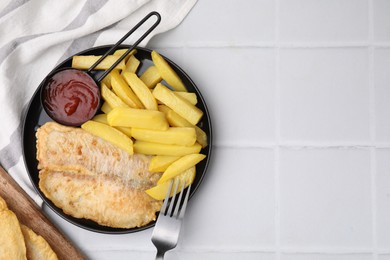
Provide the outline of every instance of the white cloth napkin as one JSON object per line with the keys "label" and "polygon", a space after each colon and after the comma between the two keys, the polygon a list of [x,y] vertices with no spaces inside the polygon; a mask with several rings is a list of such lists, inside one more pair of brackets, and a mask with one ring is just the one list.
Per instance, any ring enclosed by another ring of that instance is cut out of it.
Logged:
{"label": "white cloth napkin", "polygon": [[[0,142],[0,163],[29,195],[39,204],[43,203],[33,188],[24,165],[22,154],[22,137],[23,117],[30,99],[43,78],[61,61],[82,50],[95,46],[114,43],[118,40],[149,12],[156,11],[161,14],[162,19],[159,25],[139,46],[144,46],[153,35],[164,32],[177,26],[185,17],[195,4],[197,0],[72,0],[60,1],[38,0],[2,0],[0,4],[0,111],[1,115]],[[151,18],[151,24],[147,23],[124,43],[132,43],[156,20]]]}

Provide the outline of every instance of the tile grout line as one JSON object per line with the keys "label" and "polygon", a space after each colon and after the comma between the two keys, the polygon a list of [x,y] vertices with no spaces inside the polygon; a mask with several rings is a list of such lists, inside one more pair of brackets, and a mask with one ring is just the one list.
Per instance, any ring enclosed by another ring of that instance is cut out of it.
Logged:
{"label": "tile grout line", "polygon": [[277,48],[282,49],[327,49],[348,48],[346,49],[355,48],[366,48],[371,47],[375,49],[385,49],[390,48],[390,42],[358,42],[360,41],[352,42],[291,42],[283,42],[277,41],[273,42],[272,41],[268,42],[258,42],[242,44],[237,44],[233,45],[228,42],[218,42],[196,43],[187,43],[183,45],[182,43],[172,44],[159,47],[161,48],[174,49],[183,47],[199,49],[206,48],[225,48],[238,49],[242,48],[249,49],[251,48],[256,49],[273,49]]}
{"label": "tile grout line", "polygon": [[369,39],[368,54],[368,76],[369,98],[369,118],[371,146],[370,151],[370,161],[371,183],[371,203],[372,231],[372,251],[373,260],[378,260],[377,234],[376,211],[377,213],[376,202],[376,150],[375,146],[376,134],[375,102],[375,88],[374,65],[374,27],[373,0],[368,0],[368,22],[369,28],[368,35]]}
{"label": "tile grout line", "polygon": [[274,94],[275,102],[275,139],[276,145],[274,149],[274,173],[275,203],[275,256],[276,260],[281,260],[281,211],[280,172],[280,154],[281,126],[281,122],[280,117],[281,113],[280,82],[280,16],[280,0],[275,0],[275,42],[274,51],[275,49],[275,90]]}

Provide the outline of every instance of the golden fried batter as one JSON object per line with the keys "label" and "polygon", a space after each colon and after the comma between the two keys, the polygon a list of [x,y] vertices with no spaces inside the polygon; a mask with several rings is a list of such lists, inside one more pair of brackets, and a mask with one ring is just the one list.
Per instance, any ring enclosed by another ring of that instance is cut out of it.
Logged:
{"label": "golden fried batter", "polygon": [[143,226],[156,218],[155,214],[161,207],[161,202],[154,200],[143,191],[130,186],[125,182],[114,176],[100,175],[101,176],[93,175],[83,168],[75,169],[67,169],[63,167],[56,169],[45,169],[41,170],[39,187],[43,192],[57,207],[62,208],[65,213],[77,218],[84,218],[93,220],[101,225],[118,228],[130,228]]}
{"label": "golden fried batter", "polygon": [[53,122],[48,122],[37,130],[37,154],[40,181],[39,186],[45,195],[58,207],[62,209],[65,213],[77,218],[84,218],[93,220],[101,225],[120,228],[130,228],[143,226],[154,220],[161,206],[161,202],[151,198],[143,191],[156,185],[162,173],[150,173],[148,169],[151,157],[137,154],[131,155],[110,143],[87,132],[83,129],[63,126]]}
{"label": "golden fried batter", "polygon": [[8,208],[5,201],[0,197],[0,259],[26,259],[26,249],[24,240],[18,220],[16,216],[12,211],[8,210]]}
{"label": "golden fried batter", "polygon": [[94,174],[104,174],[117,176],[124,180],[129,181],[136,187],[140,189],[144,189],[154,186],[159,178],[161,174],[151,173],[147,170],[151,157],[138,154],[131,155],[107,141],[91,134],[80,128],[69,127],[63,126],[54,122],[48,122],[38,129],[37,134],[37,159],[39,162],[38,169],[48,168],[61,165],[70,166],[82,166]]}
{"label": "golden fried batter", "polygon": [[20,225],[22,233],[24,238],[27,251],[27,259],[30,260],[58,260],[57,256],[51,248],[44,238],[38,235],[32,230],[26,226],[24,225]]}

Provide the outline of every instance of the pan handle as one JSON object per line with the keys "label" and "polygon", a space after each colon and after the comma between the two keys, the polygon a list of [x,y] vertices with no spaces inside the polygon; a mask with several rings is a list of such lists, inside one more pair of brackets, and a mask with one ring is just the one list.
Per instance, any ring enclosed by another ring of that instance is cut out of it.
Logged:
{"label": "pan handle", "polygon": [[88,69],[87,73],[90,74],[91,71],[104,59],[109,55],[115,51],[123,41],[124,41],[135,31],[143,24],[152,16],[156,16],[157,18],[156,22],[132,45],[132,47],[127,50],[112,66],[101,75],[99,77],[96,81],[98,83],[114,69],[132,50],[136,48],[139,43],[155,29],[160,22],[161,20],[161,16],[158,12],[154,11],[147,15],[136,25],[125,35],[114,45],[99,59]]}

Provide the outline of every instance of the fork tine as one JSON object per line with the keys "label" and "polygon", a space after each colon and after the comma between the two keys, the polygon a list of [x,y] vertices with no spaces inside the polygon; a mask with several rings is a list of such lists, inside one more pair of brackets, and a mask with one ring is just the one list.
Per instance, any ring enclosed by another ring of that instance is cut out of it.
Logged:
{"label": "fork tine", "polygon": [[176,205],[175,210],[173,214],[173,217],[178,218],[178,214],[182,199],[182,196],[184,191],[185,185],[185,181],[184,181],[181,186],[181,190],[179,196],[178,201]]}
{"label": "fork tine", "polygon": [[166,195],[166,197],[164,201],[163,205],[160,211],[160,215],[161,214],[165,215],[166,213],[167,206],[168,202],[171,192],[174,181],[172,179],[168,190],[168,191]]}
{"label": "fork tine", "polygon": [[179,219],[183,219],[184,217],[185,212],[187,204],[189,197],[191,186],[191,184],[190,184],[187,189],[186,197],[185,197],[182,207],[180,211]]}
{"label": "fork tine", "polygon": [[178,187],[180,181],[178,179],[175,183],[175,187],[174,192],[172,197],[171,202],[169,206],[169,208],[167,214],[168,216],[172,216],[173,208],[175,202],[176,196],[177,191]]}

